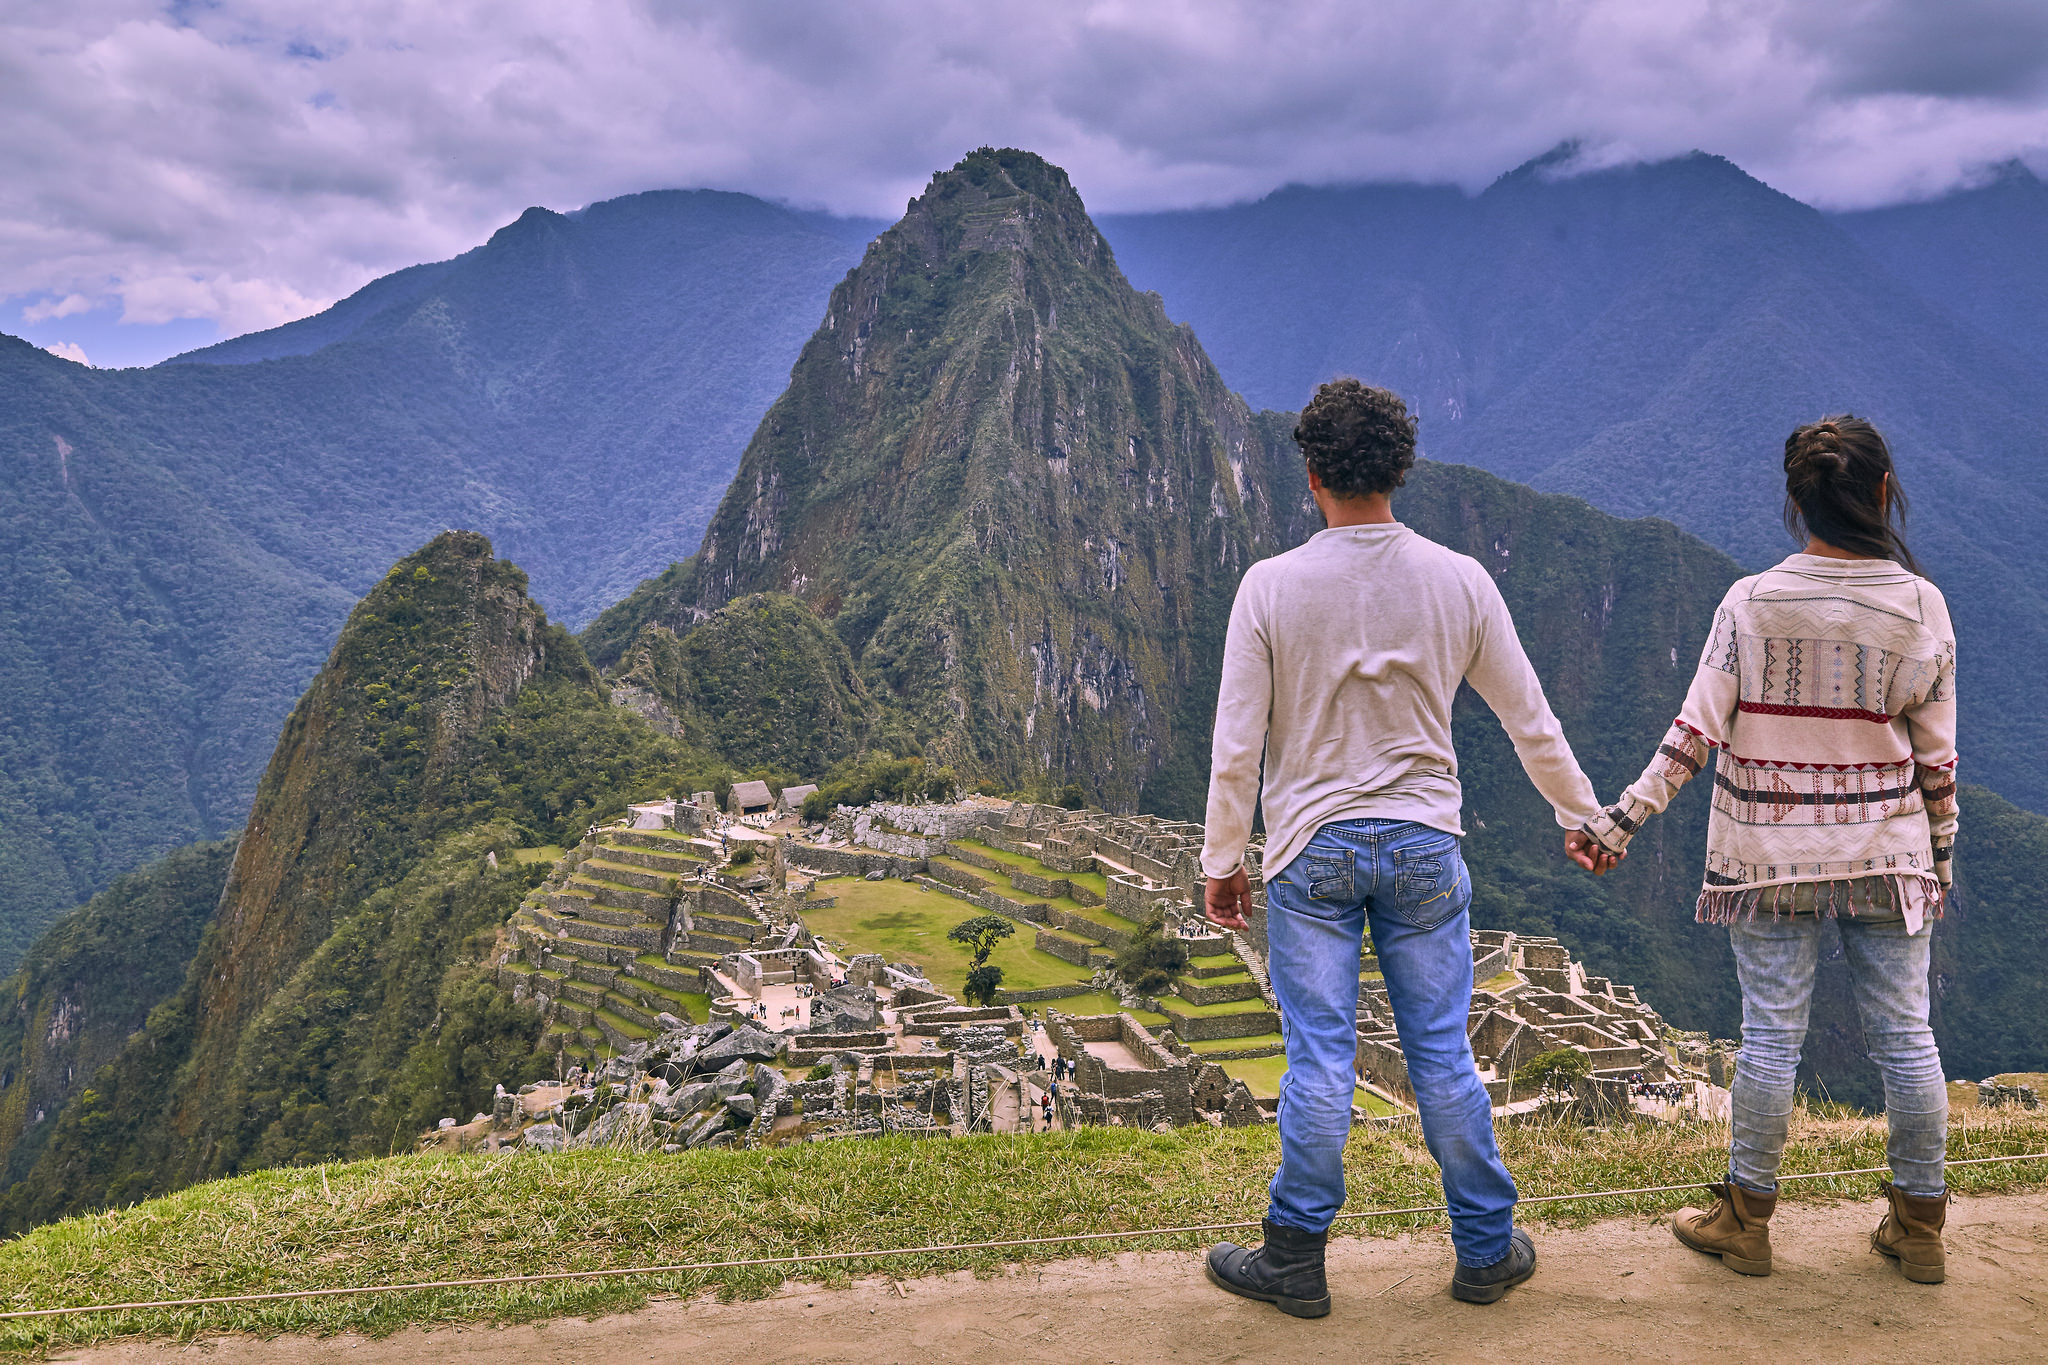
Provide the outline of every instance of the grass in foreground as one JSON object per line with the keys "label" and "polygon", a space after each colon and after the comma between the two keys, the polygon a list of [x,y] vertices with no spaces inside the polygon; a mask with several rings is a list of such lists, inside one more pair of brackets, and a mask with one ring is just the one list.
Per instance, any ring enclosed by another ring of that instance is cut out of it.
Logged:
{"label": "grass in foreground", "polygon": [[[552,1155],[414,1157],[268,1172],[202,1186],[125,1210],[64,1221],[0,1247],[0,1307],[17,1308],[763,1256],[1258,1219],[1277,1152],[1276,1130],[1196,1128],[1167,1135],[1108,1128],[1026,1137],[828,1142],[762,1151],[705,1151],[676,1157],[580,1152]],[[0,1349],[35,1353],[128,1337],[357,1330],[378,1335],[404,1327],[587,1314],[633,1308],[655,1294],[761,1297],[783,1280],[778,1268],[743,1268],[620,1281],[440,1291],[199,1310],[165,1310],[0,1324]],[[1705,1182],[1725,1170],[1726,1127],[1512,1127],[1501,1130],[1503,1152],[1527,1196],[1633,1186]],[[1435,1202],[1438,1176],[1411,1124],[1356,1132],[1346,1157],[1354,1210]],[[1882,1165],[1883,1122],[1801,1116],[1797,1116],[1786,1173]],[[876,1272],[900,1277],[1068,1257],[1090,1248],[1057,1244],[852,1261],[802,1268],[803,1278],[835,1283]],[[1963,1115],[1950,1136],[1955,1158],[2048,1149],[2048,1115]],[[1675,1192],[1525,1209],[1529,1221],[1569,1222],[1678,1208],[1689,1196]],[[2048,1183],[2048,1162],[1954,1168],[1950,1183],[1965,1195]],[[1788,1203],[1873,1195],[1874,1176],[1787,1184]],[[1204,1246],[1215,1234],[1181,1234],[1100,1245],[1102,1252]],[[1439,1223],[1434,1214],[1340,1224],[1343,1231],[1383,1235]]]}

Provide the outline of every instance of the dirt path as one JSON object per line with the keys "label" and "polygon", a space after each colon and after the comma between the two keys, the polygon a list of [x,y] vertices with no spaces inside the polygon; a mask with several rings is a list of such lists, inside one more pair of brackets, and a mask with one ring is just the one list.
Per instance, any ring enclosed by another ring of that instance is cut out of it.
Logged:
{"label": "dirt path", "polygon": [[891,1285],[877,1280],[834,1292],[791,1285],[775,1298],[755,1303],[663,1302],[631,1315],[512,1328],[408,1333],[378,1342],[356,1338],[207,1341],[193,1346],[122,1347],[64,1357],[104,1365],[199,1357],[219,1365],[306,1361],[307,1365],[580,1365],[858,1362],[862,1365],[1059,1361],[1064,1365],[1123,1365],[1159,1361],[1626,1361],[1727,1362],[2048,1360],[2048,1193],[1962,1201],[1951,1215],[1947,1285],[1911,1286],[1865,1248],[1878,1205],[1789,1206],[1775,1232],[1776,1275],[1745,1280],[1677,1246],[1664,1224],[1627,1219],[1576,1231],[1537,1230],[1541,1260],[1536,1278],[1493,1308],[1466,1306],[1448,1298],[1449,1249],[1440,1236],[1342,1240],[1332,1245],[1333,1315],[1303,1323],[1209,1287],[1192,1253],[1150,1253],[1106,1261],[1066,1261],[979,1283],[964,1275]]}

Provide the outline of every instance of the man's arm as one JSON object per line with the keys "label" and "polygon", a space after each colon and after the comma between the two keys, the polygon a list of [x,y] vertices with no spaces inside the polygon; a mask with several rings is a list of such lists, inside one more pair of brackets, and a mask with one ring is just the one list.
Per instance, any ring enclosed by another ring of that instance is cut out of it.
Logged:
{"label": "man's arm", "polygon": [[1480,610],[1479,639],[1465,677],[1502,723],[1529,778],[1550,804],[1560,827],[1577,831],[1599,808],[1592,786],[1578,764],[1523,649],[1505,603],[1491,578],[1481,569],[1476,572],[1475,592]]}
{"label": "man's arm", "polygon": [[1227,631],[1212,745],[1212,773],[1205,822],[1205,841],[1201,862],[1208,881],[1207,910],[1212,921],[1229,928],[1244,928],[1243,912],[1250,900],[1242,861],[1257,799],[1272,698],[1272,666],[1270,645],[1254,601],[1254,587],[1249,575],[1238,591]]}

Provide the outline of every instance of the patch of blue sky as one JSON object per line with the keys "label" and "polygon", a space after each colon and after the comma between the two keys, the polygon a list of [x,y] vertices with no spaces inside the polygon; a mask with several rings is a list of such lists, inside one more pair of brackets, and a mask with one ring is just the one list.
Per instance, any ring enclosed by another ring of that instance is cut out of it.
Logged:
{"label": "patch of blue sky", "polygon": [[100,368],[123,368],[152,365],[168,357],[225,339],[221,328],[212,319],[190,318],[152,324],[122,323],[119,302],[67,309],[59,299],[42,293],[0,299],[0,331],[22,338],[39,347]]}

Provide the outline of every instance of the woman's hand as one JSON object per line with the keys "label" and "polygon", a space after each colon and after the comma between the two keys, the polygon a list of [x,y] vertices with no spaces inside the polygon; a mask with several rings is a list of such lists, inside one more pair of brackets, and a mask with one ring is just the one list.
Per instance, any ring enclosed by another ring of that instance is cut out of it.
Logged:
{"label": "woman's hand", "polygon": [[1565,844],[1567,857],[1573,862],[1597,876],[1603,875],[1627,855],[1608,851],[1589,831],[1577,830],[1567,834]]}

